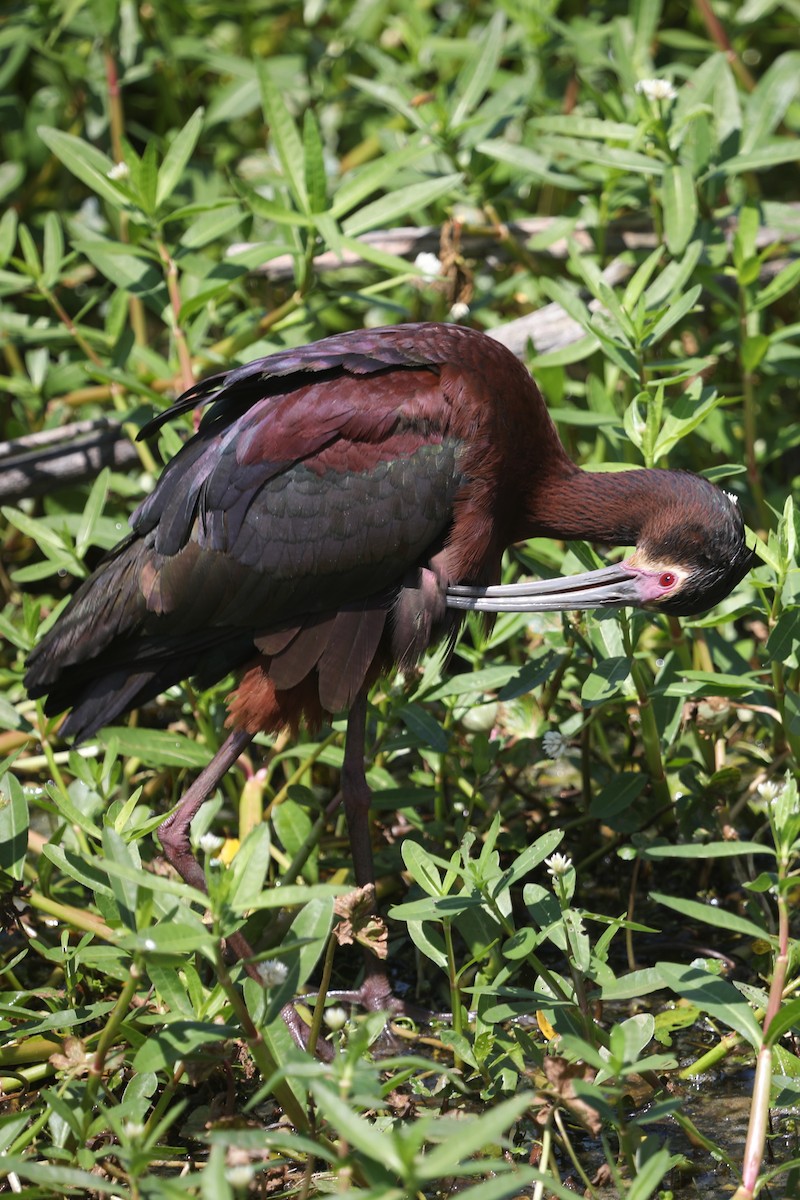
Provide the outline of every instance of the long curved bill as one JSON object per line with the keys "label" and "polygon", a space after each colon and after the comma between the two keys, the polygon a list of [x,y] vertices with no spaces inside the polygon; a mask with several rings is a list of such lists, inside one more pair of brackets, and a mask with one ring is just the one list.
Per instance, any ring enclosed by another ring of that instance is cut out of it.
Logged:
{"label": "long curved bill", "polygon": [[446,592],[446,603],[449,608],[495,613],[502,612],[543,612],[613,607],[640,606],[642,602],[636,573],[623,563],[568,577],[514,584],[477,587],[462,585],[450,585]]}

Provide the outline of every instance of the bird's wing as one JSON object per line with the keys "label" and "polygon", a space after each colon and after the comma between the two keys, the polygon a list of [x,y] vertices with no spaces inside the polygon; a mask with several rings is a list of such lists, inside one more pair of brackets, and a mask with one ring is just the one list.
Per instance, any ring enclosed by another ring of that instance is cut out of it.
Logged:
{"label": "bird's wing", "polygon": [[179,618],[183,628],[204,624],[266,629],[299,613],[328,611],[379,593],[395,584],[443,534],[451,520],[454,497],[463,482],[458,465],[460,441],[449,433],[449,408],[442,396],[437,375],[430,371],[402,370],[365,378],[329,377],[280,396],[259,400],[224,429],[213,423],[196,435],[167,467],[154,493],[136,511],[133,528],[151,549],[152,564],[142,585],[148,613]]}
{"label": "bird's wing", "polygon": [[460,362],[475,338],[474,332],[457,326],[432,323],[410,324],[405,326],[351,331],[331,336],[312,344],[286,349],[203,379],[182,394],[172,406],[148,422],[139,433],[139,438],[147,438],[176,416],[209,404],[214,405],[204,419],[204,425],[228,421],[258,401],[290,391],[317,377],[372,375],[393,368],[434,368],[446,362]]}
{"label": "bird's wing", "polygon": [[[254,656],[260,637],[283,630],[294,639],[283,653],[286,678],[315,655],[311,627],[328,621],[326,662],[331,680],[320,700],[331,711],[348,703],[364,676],[366,647],[375,647],[389,607],[408,574],[442,544],[452,519],[453,501],[464,481],[459,466],[461,443],[450,431],[449,406],[435,371],[407,369],[365,376],[333,375],[254,403],[226,425],[218,418],[202,428],[167,466],[155,490],[133,515],[133,533],[79,589],[59,620],[31,655],[26,683],[32,696],[49,693],[48,712],[74,705],[67,731],[85,737],[120,711],[191,675],[209,683]],[[336,654],[350,644],[352,669],[345,676]],[[347,613],[362,613],[357,630],[345,629]]]}

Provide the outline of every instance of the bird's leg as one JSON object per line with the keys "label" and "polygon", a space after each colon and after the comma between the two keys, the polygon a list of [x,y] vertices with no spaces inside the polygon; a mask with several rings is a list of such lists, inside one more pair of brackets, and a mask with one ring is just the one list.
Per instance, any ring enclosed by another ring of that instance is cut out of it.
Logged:
{"label": "bird's leg", "polygon": [[[371,885],[374,893],[375,885],[375,874],[372,850],[369,816],[371,797],[364,766],[365,748],[367,695],[364,689],[357,697],[350,709],[346,732],[344,757],[341,778],[341,791],[347,823],[356,881],[359,888]],[[365,948],[364,961],[364,981],[358,992],[351,995],[367,1010],[398,1010],[401,1004],[393,994],[382,960]]]}
{"label": "bird's leg", "polygon": [[167,860],[187,883],[200,890],[207,891],[204,871],[192,852],[189,835],[191,821],[222,778],[249,745],[254,735],[242,730],[233,730],[211,761],[192,784],[175,810],[159,827],[158,835]]}
{"label": "bird's leg", "polygon": [[[212,760],[190,787],[177,808],[159,827],[158,834],[166,858],[188,884],[207,893],[205,874],[199,862],[192,853],[189,836],[191,821],[224,775],[237,760],[251,742],[254,735],[242,730],[233,730]],[[262,987],[264,982],[254,961],[255,954],[249,942],[239,931],[226,938],[227,946],[242,964],[246,972]],[[307,1028],[293,1005],[289,1003],[280,1011],[293,1039],[301,1049],[307,1049]],[[330,1058],[330,1049],[325,1042],[316,1047],[319,1057]]]}

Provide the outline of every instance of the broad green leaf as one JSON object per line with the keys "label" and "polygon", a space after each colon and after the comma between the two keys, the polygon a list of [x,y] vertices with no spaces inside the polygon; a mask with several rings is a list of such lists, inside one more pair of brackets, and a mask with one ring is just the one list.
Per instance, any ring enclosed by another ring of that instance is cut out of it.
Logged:
{"label": "broad green leaf", "polygon": [[314,213],[323,213],[327,206],[327,184],[322,141],[318,123],[312,109],[308,108],[304,113],[303,130],[303,141],[306,191],[309,199],[310,211]]}
{"label": "broad green leaf", "polygon": [[152,1030],[135,1055],[133,1065],[135,1072],[172,1070],[178,1062],[200,1055],[208,1055],[213,1046],[223,1044],[227,1039],[238,1038],[242,1032],[236,1025],[228,1026],[208,1022],[179,1019],[168,1022],[161,1029]]}
{"label": "broad green leaf", "polygon": [[52,289],[58,282],[64,256],[64,239],[60,219],[54,211],[49,211],[46,216],[44,228],[43,261],[43,285]]}
{"label": "broad green leaf", "polygon": [[800,260],[795,260],[782,269],[777,275],[758,292],[755,301],[754,308],[760,310],[770,305],[795,288],[800,282]]}
{"label": "broad green leaf", "polygon": [[24,791],[17,778],[9,772],[0,777],[0,871],[4,872],[21,882],[23,876],[23,868],[27,852],[29,823],[28,808]]}
{"label": "broad green leaf", "polygon": [[466,1118],[459,1122],[458,1137],[450,1136],[436,1147],[428,1148],[418,1167],[420,1179],[431,1181],[450,1173],[457,1173],[459,1168],[474,1154],[479,1154],[487,1146],[502,1142],[511,1128],[530,1106],[534,1096],[533,1092],[523,1089],[520,1093],[485,1109],[479,1116]]}
{"label": "broad green leaf", "polygon": [[421,697],[427,702],[460,695],[480,695],[503,687],[518,675],[518,668],[510,663],[502,666],[490,667],[479,670],[451,676],[445,679],[438,685]]}
{"label": "broad green leaf", "polygon": [[584,705],[591,707],[604,703],[622,691],[630,677],[630,660],[623,656],[617,656],[598,662],[585,681],[581,691],[581,700]]}
{"label": "broad green leaf", "polygon": [[414,881],[431,896],[438,897],[443,894],[443,887],[441,874],[428,853],[419,843],[407,838],[401,842],[401,851],[403,860]]}
{"label": "broad green leaf", "polygon": [[772,847],[749,841],[729,841],[723,842],[694,843],[683,845],[657,845],[639,848],[638,853],[641,857],[659,859],[672,857],[705,860],[743,855],[766,854],[775,857],[775,851]]}
{"label": "broad green leaf", "polygon": [[445,731],[428,710],[420,705],[410,703],[402,708],[399,715],[402,722],[421,745],[443,754],[447,752],[450,742],[449,734]]}
{"label": "broad green leaf", "polygon": [[419,951],[437,965],[442,971],[447,972],[448,968],[448,959],[443,939],[437,929],[423,920],[406,919],[406,925],[410,938]]}
{"label": "broad green leaf", "polygon": [[653,462],[657,462],[660,458],[665,456],[689,433],[696,429],[719,404],[723,398],[716,392],[710,389],[702,389],[698,394],[689,388],[678,396],[658,433],[653,451]]}
{"label": "broad green leaf", "polygon": [[293,119],[277,86],[271,77],[269,63],[261,62],[259,66],[259,78],[264,112],[270,128],[270,136],[279,157],[285,179],[297,208],[307,216],[310,212],[309,197],[306,189],[303,145]]}
{"label": "broad green leaf", "polygon": [[[238,912],[248,909],[261,895],[267,870],[270,862],[270,826],[266,823],[260,823],[252,829],[235,855],[229,869],[232,885],[227,898],[230,908]],[[287,846],[288,853],[293,853]]]}
{"label": "broad green leaf", "polygon": [[727,931],[740,934],[746,937],[762,940],[769,940],[769,935],[764,929],[747,919],[717,907],[688,899],[671,897],[661,893],[651,893],[651,899],[672,909],[692,921],[699,921]]}
{"label": "broad green leaf", "polygon": [[631,312],[644,291],[648,286],[664,255],[664,246],[657,246],[639,266],[625,288],[622,303],[627,312]]}
{"label": "broad green leaf", "polygon": [[138,890],[138,880],[135,876],[143,876],[140,857],[134,847],[128,845],[112,827],[107,826],[103,828],[102,839],[106,861],[105,865],[121,918],[129,931],[135,933],[137,929],[136,914]]}
{"label": "broad green leaf", "polygon": [[736,988],[721,978],[699,969],[676,963],[662,962],[656,968],[666,986],[695,1005],[715,1020],[739,1033],[757,1051],[762,1042],[761,1030],[748,1003],[744,1000]]}
{"label": "broad green leaf", "polygon": [[710,174],[722,173],[730,175],[767,169],[787,163],[796,162],[800,157],[800,143],[795,139],[786,139],[757,147],[746,153],[741,153],[719,164]]}
{"label": "broad green leaf", "polygon": [[476,42],[473,57],[462,70],[456,82],[455,92],[457,99],[449,120],[451,128],[456,128],[473,112],[487,90],[496,71],[503,47],[506,21],[504,12],[500,9],[496,11]]}
{"label": "broad green leaf", "polygon": [[130,198],[126,188],[116,183],[109,177],[114,167],[113,161],[89,143],[73,135],[48,127],[41,126],[38,130],[39,135],[47,146],[64,164],[67,168],[91,189],[117,209],[130,208]]}
{"label": "broad green leaf", "polygon": [[12,254],[16,245],[18,220],[17,211],[13,208],[8,208],[0,220],[0,265],[5,265]]}
{"label": "broad green leaf", "polygon": [[181,920],[173,919],[160,921],[138,934],[123,936],[120,940],[121,944],[138,949],[146,956],[150,954],[182,955],[196,953],[201,953],[213,958],[215,942],[210,931],[198,917],[195,921],[188,921],[186,912]]}
{"label": "broad green leaf", "polygon": [[173,193],[177,187],[199,139],[202,128],[204,110],[200,106],[193,113],[184,126],[171,141],[158,172],[155,199],[156,208],[160,208]]}
{"label": "broad green leaf", "polygon": [[94,482],[82,516],[76,537],[76,553],[82,558],[87,548],[92,542],[96,527],[103,510],[107,494],[109,477],[110,473],[108,468],[103,468]]}
{"label": "broad green leaf", "polygon": [[669,166],[665,169],[662,186],[665,240],[672,255],[677,257],[683,253],[688,244],[696,224],[698,209],[697,198],[693,176],[688,166],[678,163]]}
{"label": "broad green leaf", "polygon": [[578,176],[555,168],[552,156],[548,156],[525,146],[517,145],[501,139],[491,139],[479,143],[476,148],[478,152],[513,167],[516,173],[529,175],[540,182],[569,190],[578,191],[585,188],[585,181]]}
{"label": "broad green leaf", "polygon": [[122,726],[108,726],[97,735],[102,744],[109,744],[113,741],[119,751],[126,757],[135,757],[147,765],[156,767],[171,766],[203,768],[212,758],[212,751],[206,746],[183,734],[160,730]]}
{"label": "broad green leaf", "polygon": [[463,179],[462,173],[453,173],[402,187],[361,208],[344,220],[342,227],[345,235],[352,237],[374,228],[390,227],[400,219],[405,218],[445,197],[450,196],[454,199],[458,196],[458,187]]}
{"label": "broad green leaf", "polygon": [[766,1032],[765,1045],[773,1046],[790,1030],[800,1028],[800,999],[794,999],[783,1004],[770,1023]]}
{"label": "broad green leaf", "polygon": [[417,140],[403,147],[355,169],[344,177],[336,189],[330,209],[332,215],[339,219],[375,192],[395,183],[401,172],[407,167],[421,158],[430,156],[430,146]]}
{"label": "broad green leaf", "polygon": [[343,1138],[374,1164],[390,1171],[401,1178],[405,1177],[405,1166],[395,1147],[393,1138],[387,1136],[384,1130],[367,1118],[356,1113],[344,1099],[328,1084],[320,1080],[314,1080],[310,1085],[315,1101],[321,1112]]}
{"label": "broad green leaf", "polygon": [[[192,249],[197,249],[223,237],[242,223],[246,215],[242,208],[235,204],[225,204],[199,215],[185,230],[180,237],[180,245]],[[225,265],[231,267],[230,261],[226,258]]]}
{"label": "broad green leaf", "polygon": [[782,121],[789,107],[797,97],[800,86],[800,53],[795,50],[780,55],[767,69],[748,98],[746,105],[746,120],[744,124],[741,151],[746,153],[760,148]]}
{"label": "broad green leaf", "polygon": [[695,305],[703,288],[698,284],[691,288],[679,299],[672,304],[649,332],[645,340],[645,346],[651,346],[657,344],[674,326],[688,314]]}
{"label": "broad green leaf", "polygon": [[543,133],[557,133],[569,137],[619,141],[629,143],[636,135],[638,129],[635,125],[592,117],[583,116],[577,113],[567,115],[553,115],[533,118],[528,124],[528,128]]}

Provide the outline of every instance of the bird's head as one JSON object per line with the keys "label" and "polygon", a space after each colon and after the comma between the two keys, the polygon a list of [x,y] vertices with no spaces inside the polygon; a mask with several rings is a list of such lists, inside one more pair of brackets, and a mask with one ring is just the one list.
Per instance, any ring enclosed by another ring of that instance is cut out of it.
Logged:
{"label": "bird's head", "polygon": [[679,616],[697,615],[713,607],[728,595],[753,565],[754,553],[747,547],[744,524],[737,498],[699,477],[688,476],[693,494],[691,502],[681,507],[667,505],[643,527],[635,552],[621,565],[631,572],[631,585],[636,597],[628,602],[638,606]]}
{"label": "bird's head", "polygon": [[[634,512],[636,497],[629,497],[628,529],[637,529],[635,553],[616,565],[568,577],[486,587],[455,585],[447,589],[447,607],[490,612],[540,612],[607,608],[638,607],[679,616],[692,616],[705,612],[725,598],[753,565],[754,554],[746,545],[744,522],[736,498],[703,478],[680,472],[638,472],[649,477],[648,515],[640,517]],[[652,487],[661,490],[658,504],[653,504]]]}

